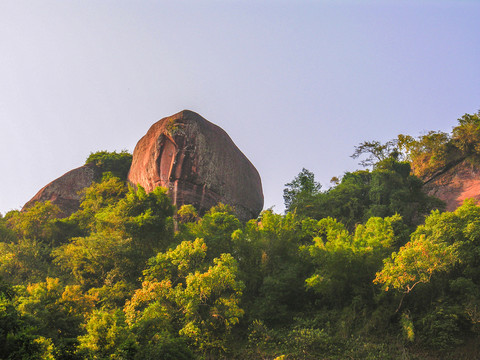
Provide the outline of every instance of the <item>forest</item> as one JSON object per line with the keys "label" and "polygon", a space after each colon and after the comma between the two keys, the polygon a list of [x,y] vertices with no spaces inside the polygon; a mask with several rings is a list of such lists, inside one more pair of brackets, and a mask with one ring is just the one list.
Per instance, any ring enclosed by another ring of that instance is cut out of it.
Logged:
{"label": "forest", "polygon": [[256,218],[242,224],[228,205],[219,204],[202,215],[190,204],[175,209],[164,187],[148,193],[142,188],[134,189],[125,182],[132,156],[126,152],[95,152],[86,159],[102,167],[104,175],[84,191],[80,209],[67,218],[59,218],[59,208],[49,202],[39,203],[25,211],[12,211],[0,216],[0,358],[9,360],[154,359],[456,359],[474,359],[480,351],[480,207],[471,199],[452,212],[445,211],[445,203],[423,191],[424,181],[430,175],[462,160],[480,165],[480,112],[460,118],[451,133],[432,131],[420,136],[401,135],[385,143],[369,140],[355,147],[353,157],[359,159],[363,169],[332,178],[331,187],[323,190],[311,171],[304,169],[284,187],[285,214],[266,209]]}

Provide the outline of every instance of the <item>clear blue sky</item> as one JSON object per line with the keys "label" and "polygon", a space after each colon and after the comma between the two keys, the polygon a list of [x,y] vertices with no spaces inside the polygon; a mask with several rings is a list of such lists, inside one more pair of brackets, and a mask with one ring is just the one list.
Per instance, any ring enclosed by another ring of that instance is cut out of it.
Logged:
{"label": "clear blue sky", "polygon": [[450,131],[459,116],[480,110],[480,1],[455,0],[343,1],[238,1],[232,0],[216,1],[30,0],[0,0],[0,213],[19,208],[47,183],[83,163],[90,152],[100,150],[131,150],[155,121],[184,109],[195,111],[223,128],[257,168],[262,178],[266,208],[274,205],[277,212],[283,211],[282,190],[304,167],[314,172],[318,180],[328,189],[330,179],[359,167],[351,157],[355,145],[365,140],[388,140],[400,133],[417,135],[429,130]]}

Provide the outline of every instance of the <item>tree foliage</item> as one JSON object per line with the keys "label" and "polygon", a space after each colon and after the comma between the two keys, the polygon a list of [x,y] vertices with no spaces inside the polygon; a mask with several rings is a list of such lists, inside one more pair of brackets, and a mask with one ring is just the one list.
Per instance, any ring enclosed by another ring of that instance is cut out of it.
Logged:
{"label": "tree foliage", "polygon": [[124,150],[118,153],[115,151],[111,152],[105,151],[99,151],[90,154],[86,160],[86,164],[94,164],[100,169],[102,173],[110,172],[115,176],[121,179],[126,179],[132,162],[132,155],[128,151]]}
{"label": "tree foliage", "polygon": [[[227,335],[243,315],[243,310],[239,307],[239,303],[244,284],[237,280],[238,267],[236,262],[230,254],[223,254],[211,262],[205,261],[207,247],[202,239],[197,239],[193,242],[184,241],[173,250],[162,253],[158,253],[156,257],[151,259],[146,269],[142,288],[136,291],[131,300],[127,302],[125,309],[129,323],[137,327],[162,324],[167,330],[170,322],[172,331],[177,331],[179,335],[187,338],[197,347],[201,350],[225,350]],[[157,320],[152,324],[152,316]]]}
{"label": "tree foliage", "polygon": [[419,227],[412,235],[411,241],[384,261],[384,267],[377,275],[375,281],[383,285],[384,290],[404,293],[398,308],[403,305],[402,301],[406,294],[406,311],[414,312],[418,319],[412,323],[418,330],[420,338],[430,346],[446,348],[463,343],[466,334],[475,330],[478,319],[478,297],[480,293],[480,264],[479,260],[480,230],[480,208],[472,201],[468,201],[453,213],[433,212],[426,220],[425,225]]}
{"label": "tree foliage", "polygon": [[464,155],[473,155],[477,157],[480,153],[480,111],[474,114],[466,114],[461,117],[458,121],[458,125],[452,129],[452,141],[453,145],[459,149]]}
{"label": "tree foliage", "polygon": [[292,202],[296,204],[295,210],[297,214],[318,219],[329,217],[335,218],[346,225],[349,230],[353,230],[356,224],[364,223],[371,217],[389,217],[397,213],[402,216],[405,225],[412,229],[423,221],[424,217],[433,209],[443,208],[444,204],[439,200],[426,194],[422,191],[423,183],[419,178],[410,174],[410,165],[406,162],[401,162],[389,157],[377,163],[372,171],[363,170],[345,174],[340,182],[335,186],[324,192],[319,192],[306,196],[293,197]]}
{"label": "tree foliage", "polygon": [[368,155],[365,159],[361,160],[359,164],[365,167],[373,166],[388,159],[399,160],[401,155],[397,142],[392,140],[383,144],[378,141],[366,141],[355,147],[354,154],[351,155],[352,158],[356,159],[366,154]]}
{"label": "tree foliage", "polygon": [[303,168],[301,172],[296,176],[292,182],[285,184],[286,188],[283,195],[286,209],[286,212],[293,211],[298,207],[310,203],[314,196],[318,194],[320,190],[321,185],[314,180],[314,174],[307,169]]}
{"label": "tree foliage", "polygon": [[84,191],[80,209],[68,218],[58,219],[58,208],[48,202],[0,216],[0,358],[9,360],[26,359],[72,360],[89,359],[277,359],[379,359],[420,358],[465,359],[476,358],[480,331],[480,207],[470,200],[453,212],[442,212],[442,202],[423,193],[423,181],[412,173],[426,178],[462,160],[477,161],[480,127],[479,114],[464,115],[450,134],[436,131],[414,138],[405,134],[385,144],[374,141],[362,143],[354,152],[370,169],[351,172],[333,180],[331,189],[322,190],[313,173],[305,169],[287,185],[284,194],[287,211],[281,215],[267,209],[256,219],[241,223],[229,205],[218,204],[202,216],[189,204],[176,210],[164,188],[147,193],[143,188],[131,188],[124,182],[130,154],[101,152],[92,155],[87,162],[94,162],[104,175]]}
{"label": "tree foliage", "polygon": [[352,298],[356,296],[363,296],[372,292],[361,287],[365,285],[370,286],[376,272],[381,266],[383,259],[391,253],[396,242],[393,226],[395,222],[401,221],[400,217],[397,215],[386,219],[371,217],[366,224],[357,226],[354,234],[349,233],[344,225],[331,218],[326,218],[319,221],[317,227],[317,235],[313,240],[314,244],[306,247],[315,265],[315,273],[306,280],[307,287],[322,295],[330,304],[343,305]]}

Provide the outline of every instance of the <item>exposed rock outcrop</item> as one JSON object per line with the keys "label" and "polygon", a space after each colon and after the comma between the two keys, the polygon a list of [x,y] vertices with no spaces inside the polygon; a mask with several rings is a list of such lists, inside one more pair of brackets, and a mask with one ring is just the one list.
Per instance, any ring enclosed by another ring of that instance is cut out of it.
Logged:
{"label": "exposed rock outcrop", "polygon": [[89,187],[99,175],[100,170],[93,164],[88,164],[70,171],[43,187],[33,198],[26,203],[22,209],[22,211],[27,209],[34,205],[37,202],[51,201],[61,209],[60,217],[67,217],[79,209],[81,197],[80,192],[87,187]]}
{"label": "exposed rock outcrop", "polygon": [[238,218],[245,220],[257,217],[263,207],[263,194],[260,176],[255,168],[242,152],[236,146],[224,130],[206,120],[196,113],[186,110],[161,120],[151,126],[147,133],[137,144],[134,151],[132,165],[127,179],[134,185],[140,185],[148,191],[152,191],[155,187],[160,186],[167,187],[174,203],[178,206],[185,204],[192,204],[202,213],[220,202],[234,206]]}
{"label": "exposed rock outcrop", "polygon": [[462,205],[463,201],[468,198],[473,198],[480,201],[480,167],[467,160],[462,161],[437,173],[425,181],[424,189],[429,194],[437,197],[446,202],[446,211],[453,211],[458,207]]}
{"label": "exposed rock outcrop", "polygon": [[[229,137],[224,130],[191,111],[183,111],[175,115],[163,119],[154,124],[137,144],[133,154],[133,160],[127,180],[134,185],[141,185],[148,193],[158,186],[167,187],[175,205],[193,204],[201,214],[220,202],[234,206],[238,218],[245,220],[257,217],[263,207],[263,194],[260,176],[255,168]],[[61,209],[61,217],[66,217],[78,210],[81,199],[81,191],[101,178],[102,169],[92,162],[67,173],[45,186],[29,201],[24,206],[22,210],[28,209],[38,201],[50,201]]]}

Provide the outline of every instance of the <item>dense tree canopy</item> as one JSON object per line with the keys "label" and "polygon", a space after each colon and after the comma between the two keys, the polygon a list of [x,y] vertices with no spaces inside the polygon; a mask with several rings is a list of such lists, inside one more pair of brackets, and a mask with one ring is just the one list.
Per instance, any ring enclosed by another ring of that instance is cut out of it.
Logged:
{"label": "dense tree canopy", "polygon": [[242,223],[229,205],[217,204],[201,218],[191,204],[175,209],[165,189],[158,188],[148,194],[143,188],[133,189],[124,182],[130,154],[97,152],[87,159],[102,168],[103,176],[84,191],[80,209],[68,218],[58,219],[59,209],[49,202],[39,203],[24,211],[12,211],[0,217],[0,359],[98,360],[221,359],[476,359],[480,334],[480,207],[470,200],[453,212],[443,212],[442,202],[425,194],[421,178],[453,162],[465,159],[478,161],[480,128],[479,114],[466,114],[450,134],[432,131],[418,138],[402,135],[389,143],[365,142],[354,153],[372,168],[347,173],[324,191],[306,168],[285,187],[284,196],[287,212],[279,215],[268,209],[257,219]]}
{"label": "dense tree canopy", "polygon": [[[352,231],[357,224],[366,222],[370,217],[387,217],[397,214],[401,215],[406,225],[413,229],[417,225],[421,224],[425,216],[433,209],[438,208],[442,209],[444,205],[441,201],[426,194],[422,191],[423,181],[411,174],[410,164],[406,162],[400,162],[391,157],[387,157],[376,164],[373,170],[362,170],[351,173],[346,173],[338,184],[323,192],[318,191],[318,186],[315,192],[289,191],[290,196],[289,201],[295,206],[290,210],[295,210],[299,215],[319,219],[327,217],[333,217],[345,224]],[[301,178],[307,170],[304,169],[296,179]],[[313,181],[313,175],[309,178]],[[286,184],[290,188],[292,184]]]}

